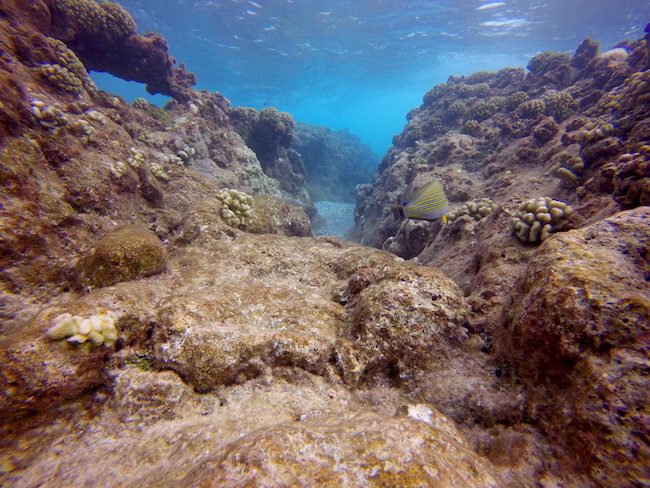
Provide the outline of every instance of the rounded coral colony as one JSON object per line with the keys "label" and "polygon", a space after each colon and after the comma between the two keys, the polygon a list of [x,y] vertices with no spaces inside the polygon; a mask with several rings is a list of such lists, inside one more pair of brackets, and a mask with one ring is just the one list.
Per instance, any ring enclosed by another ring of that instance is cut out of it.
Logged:
{"label": "rounded coral colony", "polygon": [[221,211],[221,215],[227,224],[232,227],[245,227],[251,223],[253,216],[253,198],[245,193],[235,189],[224,189],[217,193],[217,197],[223,202],[223,207]]}
{"label": "rounded coral colony", "polygon": [[78,345],[89,344],[96,346],[101,346],[110,347],[114,345],[117,339],[118,335],[116,327],[116,316],[113,312],[106,310],[102,310],[85,318],[81,316],[68,313],[62,314],[53,319],[51,327],[47,330],[46,335],[49,339],[56,340],[65,340],[69,343]]}
{"label": "rounded coral colony", "polygon": [[552,233],[563,229],[567,223],[573,212],[572,208],[567,204],[563,202],[551,199],[550,197],[540,197],[540,198],[528,200],[522,204],[519,210],[513,214],[508,225],[511,231],[517,238],[523,242],[533,243],[542,242],[549,238]]}

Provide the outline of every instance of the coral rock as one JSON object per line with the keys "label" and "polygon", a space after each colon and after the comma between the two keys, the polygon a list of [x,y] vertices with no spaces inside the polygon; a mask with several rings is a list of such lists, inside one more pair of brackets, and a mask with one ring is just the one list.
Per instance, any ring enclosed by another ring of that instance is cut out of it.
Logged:
{"label": "coral rock", "polygon": [[597,56],[599,47],[598,43],[589,38],[585,39],[582,42],[576,50],[571,61],[571,66],[578,69],[582,69],[586,67],[589,62]]}
{"label": "coral rock", "polygon": [[452,222],[464,215],[468,215],[472,217],[476,220],[480,220],[486,217],[493,212],[496,207],[495,203],[491,200],[487,198],[481,198],[483,199],[469,201],[459,208],[451,211],[447,214],[447,219]]}
{"label": "coral rock", "polygon": [[147,89],[151,94],[162,93],[180,100],[187,100],[190,96],[190,87],[197,81],[193,74],[186,72],[182,64],[177,68],[173,67],[175,60],[168,55],[168,47],[164,38],[152,32],[143,36],[135,34],[135,24],[130,15],[119,5],[106,2],[99,4],[93,0],[46,0],[52,14],[52,23],[49,34],[67,44],[89,70],[104,71],[126,80],[133,80],[147,84]]}
{"label": "coral rock", "polygon": [[650,205],[650,146],[642,146],[639,153],[627,153],[621,156],[615,164],[616,169],[613,178],[613,190],[614,198],[622,205],[627,208],[630,208],[641,205]]}
{"label": "coral rock", "polygon": [[252,434],[239,440],[227,449],[210,455],[187,474],[179,483],[186,485],[208,484],[221,486],[233,483],[263,486],[308,486],[318,479],[318,484],[327,486],[421,486],[483,488],[499,486],[498,475],[483,460],[468,448],[460,435],[440,414],[431,412],[432,417],[429,423],[409,418],[385,418],[370,414],[359,415],[351,418],[320,418],[300,424],[287,424]]}
{"label": "coral rock", "polygon": [[253,205],[253,198],[245,193],[234,189],[225,189],[216,194],[218,198],[223,201],[223,206],[221,214],[225,222],[232,227],[245,227],[249,224],[253,217],[254,212]]}
{"label": "coral rock", "polygon": [[546,109],[544,101],[540,99],[532,99],[524,102],[519,105],[517,111],[525,118],[534,118],[544,113]]}
{"label": "coral rock", "polygon": [[524,202],[518,211],[513,214],[509,223],[510,231],[518,237],[521,241],[533,243],[546,241],[551,233],[563,229],[574,210],[566,203],[552,199],[548,197],[542,197],[537,199],[531,199]]}
{"label": "coral rock", "polygon": [[527,68],[532,74],[540,76],[544,75],[556,69],[563,64],[568,64],[571,60],[570,56],[564,53],[554,53],[556,52],[545,51],[532,58],[528,64]]}
{"label": "coral rock", "polygon": [[560,179],[567,187],[574,187],[582,181],[582,175],[585,168],[585,164],[582,158],[577,155],[573,155],[566,151],[562,151],[553,158],[558,164],[553,171],[553,175]]}
{"label": "coral rock", "polygon": [[288,236],[312,236],[310,219],[301,208],[294,205],[289,204],[276,197],[269,195],[260,195],[253,198],[254,215],[251,222],[248,226],[246,230],[252,233],[263,233],[282,234]]}
{"label": "coral rock", "polygon": [[507,317],[499,342],[500,353],[511,361],[530,390],[529,418],[541,423],[545,430],[569,449],[574,457],[574,467],[589,473],[600,484],[610,486],[632,486],[629,481],[645,479],[650,452],[644,439],[649,433],[648,386],[647,371],[650,365],[647,355],[647,338],[650,331],[650,298],[647,292],[647,281],[650,271],[647,259],[650,248],[650,208],[642,207],[623,212],[581,230],[560,234],[546,241],[530,263],[517,288],[513,303],[506,307]]}
{"label": "coral rock", "polygon": [[425,248],[431,230],[432,224],[427,221],[408,220],[401,224],[396,234],[388,238],[381,247],[383,249],[393,253],[405,259],[410,259],[418,255]]}
{"label": "coral rock", "polygon": [[[353,355],[358,377],[347,370],[345,364],[350,364],[348,358],[341,356],[344,373],[350,382],[354,378],[362,382],[374,382],[378,376],[386,381],[398,384],[413,374],[415,370],[425,368],[430,359],[445,357],[448,345],[462,342],[467,336],[462,324],[466,313],[460,292],[449,279],[436,270],[424,268],[413,268],[406,271],[393,270],[388,269],[377,274],[356,294],[348,293],[354,324],[352,336],[356,338]],[[408,308],[410,312],[404,313],[405,309],[395,309],[395,303]]]}
{"label": "coral rock", "polygon": [[163,244],[156,235],[143,226],[139,225],[127,225],[108,234],[98,242],[92,251],[79,262],[79,285],[92,288],[108,286],[123,281],[127,281],[159,273],[165,269],[167,261],[167,252]]}
{"label": "coral rock", "polygon": [[68,342],[87,345],[92,344],[96,346],[103,345],[107,347],[113,346],[117,339],[117,330],[115,326],[116,316],[110,311],[102,310],[85,319],[80,316],[73,316],[69,313],[65,313],[58,316],[54,319],[52,327],[46,332],[46,336],[51,339],[56,340],[67,339]]}
{"label": "coral rock", "polygon": [[100,386],[104,380],[103,373],[103,362],[108,352],[107,348],[99,348],[90,353],[75,350],[72,346],[66,347],[45,339],[43,332],[48,323],[53,319],[51,310],[45,310],[30,321],[21,325],[20,334],[6,332],[0,343],[0,418],[5,419],[19,418],[48,410],[64,402],[75,399],[91,389]]}
{"label": "coral rock", "polygon": [[559,129],[557,123],[550,117],[543,118],[533,129],[532,135],[539,145],[543,145],[552,139],[557,133]]}

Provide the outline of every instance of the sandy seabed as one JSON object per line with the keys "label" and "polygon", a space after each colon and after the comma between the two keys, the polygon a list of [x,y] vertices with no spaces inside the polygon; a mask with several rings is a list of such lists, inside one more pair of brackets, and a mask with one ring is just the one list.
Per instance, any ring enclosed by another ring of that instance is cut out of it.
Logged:
{"label": "sandy seabed", "polygon": [[327,235],[342,238],[354,225],[354,213],[355,203],[346,203],[326,201],[316,201],[314,204],[320,217],[314,224],[313,232],[315,236],[320,236]]}

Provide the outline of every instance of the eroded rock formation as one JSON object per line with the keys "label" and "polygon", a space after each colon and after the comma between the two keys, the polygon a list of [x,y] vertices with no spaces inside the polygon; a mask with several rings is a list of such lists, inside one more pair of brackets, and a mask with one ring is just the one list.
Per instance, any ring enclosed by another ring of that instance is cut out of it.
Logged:
{"label": "eroded rock formation", "polygon": [[650,365],[646,352],[650,330],[650,299],[647,282],[650,275],[650,207],[639,208],[623,212],[579,230],[561,234],[545,243],[531,260],[520,279],[495,343],[500,355],[511,363],[530,392],[527,413],[528,418],[541,424],[549,434],[571,448],[575,463],[586,467],[601,485],[624,484],[624,480],[642,480],[647,473],[646,460],[650,458],[650,448],[642,439],[648,436],[648,380],[645,372]]}
{"label": "eroded rock formation", "polygon": [[[597,114],[619,106],[632,114],[625,129],[603,121],[564,122],[565,96],[543,97],[550,113],[537,123],[524,122],[541,107],[536,102],[521,108],[520,133],[485,155],[477,143],[491,135],[495,103],[449,108],[451,118],[469,111],[484,121],[467,125],[467,131],[429,140],[426,132],[439,126],[424,108],[416,119],[427,124],[408,128],[386,158],[375,186],[360,187],[365,239],[379,236],[371,220],[386,196],[423,183],[434,173],[443,176],[452,202],[460,202],[482,189],[497,203],[486,216],[469,210],[441,232],[436,224],[403,226],[391,250],[416,256],[412,263],[388,252],[325,238],[312,239],[309,218],[296,204],[305,193],[299,160],[288,159],[293,120],[279,112],[235,109],[220,95],[187,91],[188,100],[160,109],[140,100],[131,105],[95,89],[87,76],[84,56],[59,39],[43,37],[52,21],[43,2],[1,2],[2,78],[0,180],[0,485],[22,486],[86,484],[96,486],[260,485],[271,486],[322,484],[358,486],[525,487],[552,486],[633,486],[643,483],[647,461],[647,348],[648,208],[617,211],[645,202],[644,105],[629,106],[645,99],[645,80],[635,73],[636,43],[625,65],[592,57],[588,48],[574,64],[596,72],[578,105]],[[523,199],[511,193],[515,183],[522,192],[553,189],[536,159],[564,149],[563,140],[572,141],[554,163],[577,172],[574,155],[586,159],[583,189],[566,198],[574,207],[573,231],[551,234],[539,248],[523,244],[507,232],[507,223]],[[567,81],[566,59],[548,55],[537,60],[530,88]],[[478,74],[461,91],[475,97],[526,78],[516,70],[493,75]],[[121,9],[99,7],[121,21],[123,36],[133,33]],[[410,161],[431,151],[446,163]],[[82,30],[82,17],[71,19],[71,40]],[[520,164],[521,174],[509,171],[505,164]],[[26,55],[27,38],[38,47]],[[419,245],[405,244],[417,232]],[[604,91],[595,106],[594,90]],[[436,104],[436,90],[425,103]]]}
{"label": "eroded rock formation", "polygon": [[310,216],[316,214],[311,199],[305,188],[305,169],[300,154],[290,146],[293,139],[295,123],[291,115],[285,112],[281,112],[271,106],[258,111],[252,108],[242,107],[234,107],[229,110],[229,114],[236,130],[256,154],[266,174],[278,180],[283,190],[294,197]]}
{"label": "eroded rock formation", "polygon": [[168,45],[163,37],[155,33],[140,35],[136,33],[136,26],[130,14],[118,4],[107,2],[98,3],[94,0],[45,0],[50,12],[51,23],[44,33],[62,41],[73,50],[89,70],[107,72],[126,80],[145,83],[147,91],[152,94],[162,93],[181,101],[189,100],[191,88],[196,82],[196,76],[186,71],[182,62],[178,68],[174,66],[176,62],[168,53]]}

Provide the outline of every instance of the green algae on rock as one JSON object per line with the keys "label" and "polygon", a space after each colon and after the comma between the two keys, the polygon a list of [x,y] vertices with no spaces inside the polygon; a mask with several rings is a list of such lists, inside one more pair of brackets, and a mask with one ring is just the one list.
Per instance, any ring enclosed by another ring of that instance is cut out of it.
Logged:
{"label": "green algae on rock", "polygon": [[123,281],[128,281],[156,274],[165,270],[168,258],[165,247],[158,237],[145,227],[141,225],[127,225],[109,233],[98,242],[88,255],[81,260],[78,266],[78,283],[82,286],[88,288],[96,288],[108,286]]}

